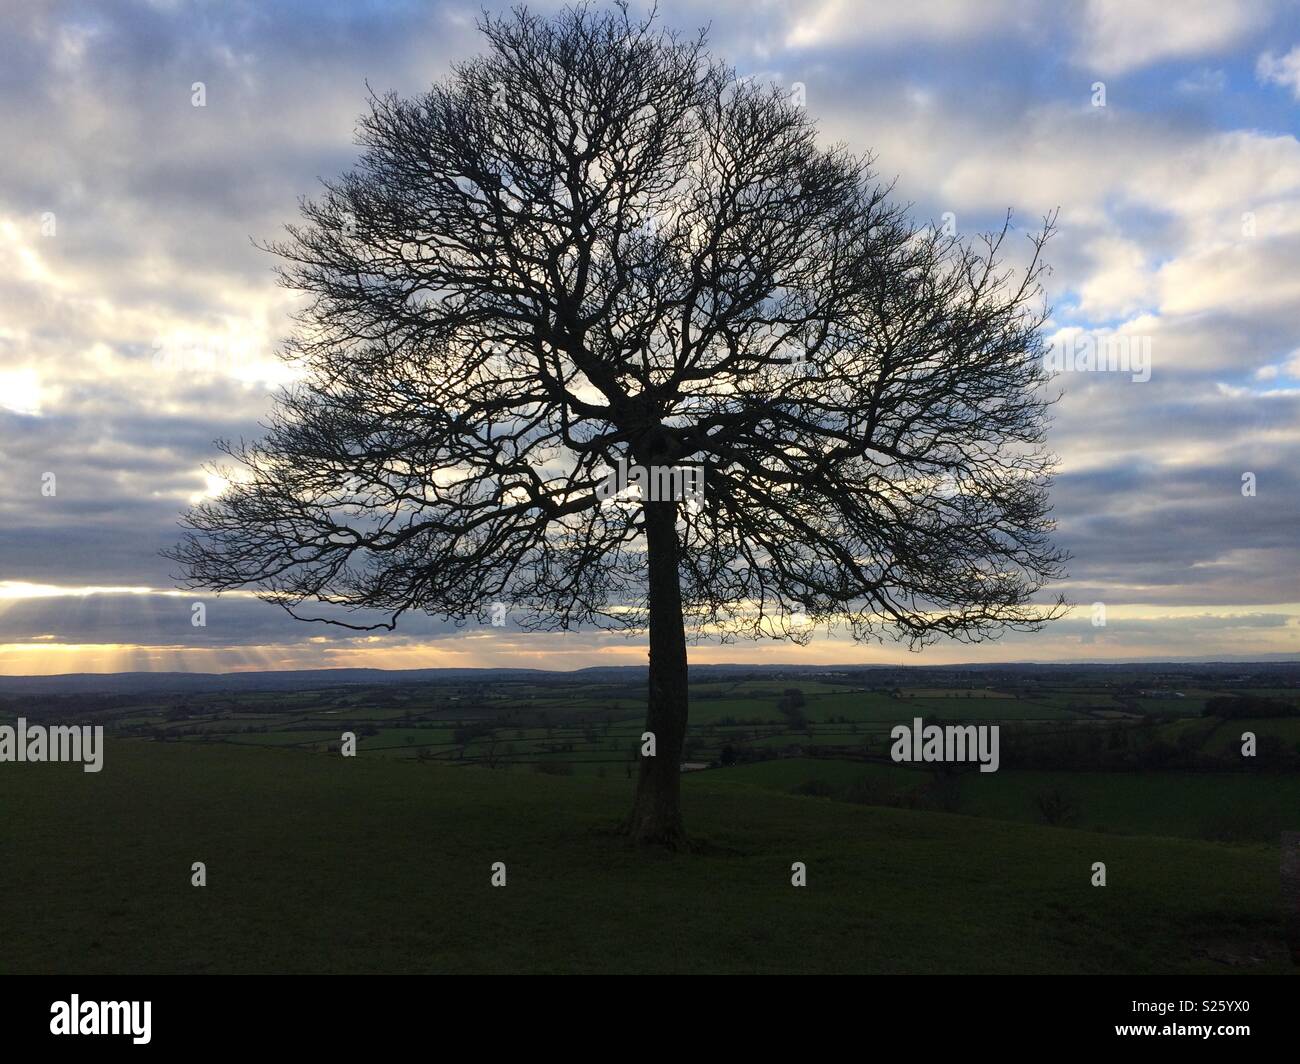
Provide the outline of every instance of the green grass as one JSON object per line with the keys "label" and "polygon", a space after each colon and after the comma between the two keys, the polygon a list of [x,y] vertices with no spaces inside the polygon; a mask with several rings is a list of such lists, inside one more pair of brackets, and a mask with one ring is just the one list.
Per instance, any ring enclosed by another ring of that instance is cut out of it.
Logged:
{"label": "green grass", "polygon": [[809,698],[803,711],[808,718],[814,720],[825,720],[831,717],[843,717],[857,722],[882,720],[895,721],[906,718],[908,714],[908,703],[882,695],[870,693],[840,691]]}
{"label": "green grass", "polygon": [[[1070,798],[1076,812],[1070,826],[1092,831],[1117,834],[1166,836],[1239,843],[1274,842],[1282,830],[1300,830],[1300,776],[1253,768],[1249,771],[1226,773],[1160,772],[1065,772],[1004,769],[994,773],[967,772],[959,777],[955,811],[965,815],[1034,824],[1043,823],[1037,797],[1059,791]],[[874,784],[872,794],[882,802],[915,790],[932,779],[931,772],[900,766],[836,760],[784,759],[723,770],[734,782],[788,793],[815,781],[827,784],[841,799],[851,785],[867,778]]]}
{"label": "green grass", "polygon": [[777,708],[777,699],[768,700],[753,698],[725,698],[723,699],[699,699],[690,705],[690,722],[693,727],[720,722],[728,718],[739,720],[753,720],[777,723],[785,719]]}
{"label": "green grass", "polygon": [[1228,753],[1239,757],[1242,746],[1242,734],[1248,731],[1256,735],[1257,740],[1270,735],[1278,736],[1288,746],[1294,749],[1300,742],[1300,718],[1285,718],[1225,720],[1215,731],[1207,746],[1208,750],[1218,753]]}
{"label": "green grass", "polygon": [[1300,777],[1259,771],[1221,774],[1170,772],[1123,773],[1018,771],[962,777],[962,809],[975,815],[1036,822],[1040,817],[1035,800],[1037,795],[1058,789],[1078,800],[1078,827],[1102,831],[1248,841],[1276,840],[1280,831],[1300,828]]}
{"label": "green grass", "polygon": [[928,776],[903,766],[866,763],[858,761],[818,760],[791,758],[756,763],[724,769],[729,783],[752,786],[789,793],[802,785],[814,782],[822,782],[838,789],[846,788],[868,775],[900,792],[923,782]]}
{"label": "green grass", "polygon": [[323,744],[340,740],[341,731],[307,730],[273,730],[265,732],[234,734],[224,737],[225,742],[266,746],[288,746],[307,743],[319,743]]}
{"label": "green grass", "polygon": [[[99,775],[68,765],[9,765],[0,774],[2,970],[6,972],[671,972],[1230,972],[1209,957],[1226,951],[1260,958],[1248,971],[1289,971],[1281,946],[1276,848],[1117,836],[796,797],[744,782],[738,770],[692,774],[683,779],[688,824],[701,850],[677,855],[632,850],[607,830],[630,800],[627,780],[471,769],[243,746],[111,742]],[[488,885],[492,861],[507,862],[509,886]],[[1110,886],[1089,886],[1092,862],[1106,861]],[[809,887],[790,886],[793,861],[807,863]],[[190,865],[207,863],[208,887],[190,886]]]}
{"label": "green grass", "polygon": [[895,704],[895,720],[909,723],[913,717],[979,721],[997,723],[1013,720],[1036,719],[1068,719],[1076,716],[1062,705],[1054,707],[1047,703],[1037,703],[1029,700],[969,698],[910,698]]}

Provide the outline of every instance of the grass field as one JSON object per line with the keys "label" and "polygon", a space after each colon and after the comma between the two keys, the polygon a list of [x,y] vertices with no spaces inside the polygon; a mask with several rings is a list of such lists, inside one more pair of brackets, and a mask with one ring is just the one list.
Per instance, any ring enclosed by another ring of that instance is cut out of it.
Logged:
{"label": "grass field", "polygon": [[[795,796],[754,776],[769,766],[689,774],[684,779],[686,814],[698,851],[676,855],[631,850],[608,831],[630,800],[627,780],[459,767],[380,757],[339,758],[300,750],[224,744],[114,741],[99,775],[68,765],[9,766],[0,776],[3,936],[0,967],[4,972],[746,972],[1281,972],[1291,970],[1282,945],[1276,847],[1116,835]],[[493,861],[506,862],[508,886],[494,889],[488,881]],[[1090,886],[1091,865],[1106,862],[1109,886]],[[206,862],[208,886],[190,886],[193,861]],[[808,887],[789,884],[794,861],[807,865]]]}
{"label": "grass field", "polygon": [[[1274,843],[1283,830],[1295,830],[1300,820],[1300,775],[1262,770],[1236,773],[1165,772],[1161,773],[1063,772],[1004,770],[991,774],[961,773],[951,799],[953,810],[964,815],[1037,824],[1044,822],[1037,798],[1057,792],[1065,794],[1073,810],[1069,826],[1097,832],[1133,835],[1168,836],[1241,843]],[[895,765],[830,760],[784,759],[728,769],[730,781],[787,793],[819,790],[813,785],[826,784],[827,796],[847,800],[853,786],[867,780],[873,785],[867,791],[873,802],[882,805],[925,787],[932,777],[928,772]]]}

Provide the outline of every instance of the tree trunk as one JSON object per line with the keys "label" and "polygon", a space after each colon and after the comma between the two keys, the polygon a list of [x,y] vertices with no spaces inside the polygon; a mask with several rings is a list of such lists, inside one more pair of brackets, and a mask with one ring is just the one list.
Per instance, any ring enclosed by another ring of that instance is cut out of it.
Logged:
{"label": "tree trunk", "polygon": [[644,517],[648,558],[649,650],[648,712],[645,730],[655,735],[655,757],[641,757],[635,801],[627,830],[636,843],[663,845],[676,850],[686,843],[680,809],[680,768],[686,731],[688,708],[688,667],[680,585],[675,501],[645,502]]}

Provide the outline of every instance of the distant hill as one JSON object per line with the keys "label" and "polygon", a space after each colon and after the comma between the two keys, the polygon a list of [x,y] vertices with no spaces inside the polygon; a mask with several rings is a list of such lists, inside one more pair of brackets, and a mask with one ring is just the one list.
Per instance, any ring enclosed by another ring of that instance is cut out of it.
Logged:
{"label": "distant hill", "polygon": [[320,670],[260,671],[229,673],[144,672],[67,674],[44,676],[0,676],[0,694],[74,693],[179,693],[209,691],[298,690],[359,684],[368,685],[440,681],[499,680],[549,674],[538,670],[514,669],[431,669],[407,670],[356,669],[324,669]]}
{"label": "distant hill", "polygon": [[[394,670],[361,668],[215,673],[165,672],[84,673],[31,676],[0,676],[0,696],[51,694],[131,694],[300,690],[355,685],[526,681],[541,682],[629,682],[645,677],[647,669],[642,665],[593,666],[575,671],[501,668],[441,668]],[[1300,660],[1280,658],[1268,660],[1060,663],[1015,662],[984,664],[912,666],[889,665],[711,664],[691,665],[691,677],[696,680],[742,676],[765,678],[869,675],[874,683],[891,683],[904,676],[913,683],[930,675],[942,680],[973,682],[981,675],[1015,673],[1038,675],[1093,675],[1103,672],[1149,675],[1171,673],[1212,676],[1264,671],[1300,680]]]}

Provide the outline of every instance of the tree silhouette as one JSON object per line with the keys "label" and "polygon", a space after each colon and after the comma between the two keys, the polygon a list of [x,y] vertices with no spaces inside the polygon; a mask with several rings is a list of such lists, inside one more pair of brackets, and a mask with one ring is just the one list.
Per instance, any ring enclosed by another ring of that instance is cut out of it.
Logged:
{"label": "tree silhouette", "polygon": [[[1027,268],[1014,273],[998,264],[1009,226],[973,242],[912,221],[873,177],[870,159],[817,146],[815,126],[792,94],[747,80],[708,55],[703,34],[684,39],[620,8],[602,14],[580,6],[546,19],[523,9],[479,23],[489,48],[417,100],[373,95],[359,126],[360,163],[301,207],[305,219],[276,244],[282,283],[311,297],[285,353],[304,367],[303,382],[282,394],[261,441],[219,444],[239,467],[222,497],[196,506],[174,551],[188,587],[251,588],[301,619],[390,631],[412,610],[462,622],[505,602],[514,620],[530,630],[599,626],[649,633],[648,730],[656,734],[657,756],[642,758],[629,831],[636,840],[680,845],[679,767],[687,725],[687,632],[806,640],[816,627],[837,624],[857,638],[981,639],[1007,628],[1035,628],[1061,608],[1034,600],[1064,559],[1050,547],[1046,492],[1054,460],[1042,447],[1050,402],[1043,397],[1039,253],[1052,225],[1032,237]],[[611,475],[648,470],[640,494]],[[702,478],[703,495],[685,496],[686,473]]]}

